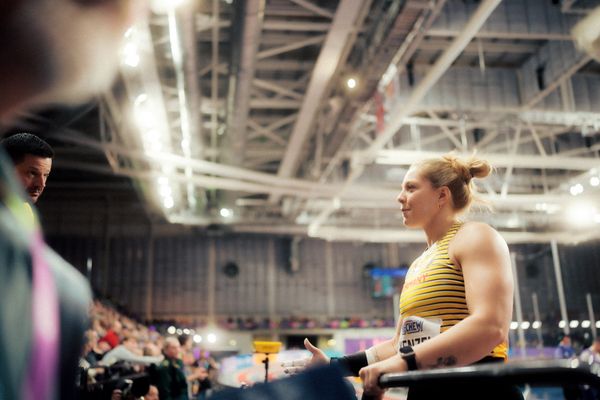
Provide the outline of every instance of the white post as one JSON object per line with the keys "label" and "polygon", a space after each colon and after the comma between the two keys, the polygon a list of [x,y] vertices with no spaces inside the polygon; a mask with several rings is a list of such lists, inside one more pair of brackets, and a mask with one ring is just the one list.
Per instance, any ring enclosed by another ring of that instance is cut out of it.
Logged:
{"label": "white post", "polygon": [[562,277],[561,268],[558,250],[556,240],[551,241],[551,246],[554,268],[556,279],[561,315],[562,320],[566,322],[563,328],[564,335],[569,335],[570,333],[569,321],[567,313]]}
{"label": "white post", "polygon": [[589,317],[591,324],[592,335],[595,340],[597,336],[597,330],[594,311],[592,301],[591,295],[592,294],[588,293],[586,295],[586,299],[589,316]]}
{"label": "white post", "polygon": [[514,296],[516,313],[518,325],[517,329],[518,335],[519,347],[521,351],[521,357],[525,358],[526,352],[526,346],[524,332],[522,326],[523,319],[522,312],[522,306],[521,302],[519,286],[518,281],[518,275],[516,265],[516,256],[514,252],[511,252],[511,262],[513,275],[514,287]]}

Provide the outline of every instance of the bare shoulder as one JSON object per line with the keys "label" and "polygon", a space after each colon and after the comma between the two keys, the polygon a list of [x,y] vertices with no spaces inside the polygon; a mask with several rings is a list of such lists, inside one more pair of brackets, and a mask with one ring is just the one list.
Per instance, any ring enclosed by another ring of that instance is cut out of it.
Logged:
{"label": "bare shoulder", "polygon": [[483,252],[485,253],[508,252],[507,244],[500,234],[493,228],[487,224],[481,222],[471,221],[465,223],[458,231],[451,245],[451,251],[456,258],[459,258],[466,253]]}

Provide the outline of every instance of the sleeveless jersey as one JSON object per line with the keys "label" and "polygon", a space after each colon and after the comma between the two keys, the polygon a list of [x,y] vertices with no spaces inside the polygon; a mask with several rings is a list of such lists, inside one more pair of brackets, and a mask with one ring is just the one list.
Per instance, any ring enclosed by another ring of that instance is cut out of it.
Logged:
{"label": "sleeveless jersey", "polygon": [[[400,299],[400,316],[403,320],[402,333],[404,337],[409,338],[404,344],[413,345],[417,344],[447,330],[461,321],[469,315],[465,294],[464,280],[461,268],[450,259],[447,248],[463,223],[457,221],[441,239],[426,250],[413,262],[406,276]],[[495,357],[507,359],[508,344],[504,342],[495,347],[489,355]]]}

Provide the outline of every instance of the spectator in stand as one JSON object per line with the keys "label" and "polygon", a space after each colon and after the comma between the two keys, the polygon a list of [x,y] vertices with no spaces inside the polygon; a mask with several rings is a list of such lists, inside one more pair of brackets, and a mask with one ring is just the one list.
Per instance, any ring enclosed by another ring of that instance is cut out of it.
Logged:
{"label": "spectator in stand", "polygon": [[150,385],[148,392],[143,398],[145,400],[159,400],[159,392],[156,386],[152,385]]}
{"label": "spectator in stand", "polygon": [[575,357],[575,352],[573,348],[571,343],[571,339],[569,335],[565,335],[561,340],[555,352],[555,358],[565,359],[569,359]]}
{"label": "spectator in stand", "polygon": [[142,356],[137,341],[132,336],[124,340],[122,344],[117,346],[106,354],[104,356],[100,362],[101,365],[109,366],[120,361],[124,361],[139,364],[143,364],[147,365],[152,364],[158,364],[163,360],[163,356]]}
{"label": "spectator in stand", "polygon": [[161,400],[189,400],[188,394],[188,390],[183,363],[179,358],[180,350],[180,345],[177,337],[169,337],[165,339],[165,346],[163,350],[165,358],[158,366],[156,375],[156,385],[159,391]]}
{"label": "spectator in stand", "polygon": [[122,325],[118,319],[115,319],[111,324],[107,326],[107,330],[105,334],[98,342],[105,342],[109,344],[111,349],[113,349],[119,345],[120,339],[119,335],[122,330]]}
{"label": "spectator in stand", "polygon": [[[586,364],[591,366],[600,367],[600,337],[596,337],[593,342],[591,346],[583,351],[579,357],[580,361]],[[592,386],[583,388],[583,400],[596,400],[600,399],[600,390]]]}

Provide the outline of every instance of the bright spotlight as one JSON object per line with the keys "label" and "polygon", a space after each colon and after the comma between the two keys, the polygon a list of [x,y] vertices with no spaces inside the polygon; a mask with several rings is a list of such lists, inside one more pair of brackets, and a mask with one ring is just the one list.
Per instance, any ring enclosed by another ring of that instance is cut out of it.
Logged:
{"label": "bright spotlight", "polygon": [[183,329],[183,333],[186,335],[189,335],[190,334],[190,330],[188,328],[184,328],[186,329]]}
{"label": "bright spotlight", "polygon": [[171,197],[172,195],[172,190],[170,186],[166,185],[162,185],[160,186],[159,187],[159,194],[163,197]]}
{"label": "bright spotlight", "polygon": [[163,200],[163,204],[166,209],[171,209],[174,205],[174,201],[172,197],[167,197]]}
{"label": "bright spotlight", "polygon": [[516,330],[517,329],[519,325],[518,322],[514,321],[512,321],[510,325],[510,329],[512,330]]}
{"label": "bright spotlight", "polygon": [[562,320],[561,320],[558,325],[560,329],[561,328],[565,328],[566,326],[566,321]]}
{"label": "bright spotlight", "polygon": [[193,341],[196,343],[201,343],[202,341],[202,336],[201,336],[197,334],[196,333],[193,337]]}
{"label": "bright spotlight", "polygon": [[209,333],[207,336],[207,341],[210,343],[215,343],[217,339],[216,335],[213,333]]}
{"label": "bright spotlight", "polygon": [[352,89],[356,88],[357,84],[357,80],[354,78],[349,78],[346,83],[348,88],[351,89]]}
{"label": "bright spotlight", "polygon": [[169,326],[167,330],[168,333],[172,335],[176,333],[176,328],[173,326]]}
{"label": "bright spotlight", "polygon": [[571,320],[569,324],[569,327],[572,328],[577,328],[579,325],[579,321],[577,320]]}
{"label": "bright spotlight", "polygon": [[521,328],[524,330],[529,329],[530,325],[530,322],[528,321],[523,321],[521,324]]}
{"label": "bright spotlight", "polygon": [[596,328],[600,328],[600,321],[597,321],[596,324]]}
{"label": "bright spotlight", "polygon": [[589,328],[591,326],[591,322],[588,320],[584,320],[583,322],[582,320],[581,327],[584,328]]}
{"label": "bright spotlight", "polygon": [[150,4],[152,11],[158,14],[166,13],[177,8],[189,0],[151,0]]}
{"label": "bright spotlight", "polygon": [[591,186],[596,187],[600,185],[600,177],[594,176],[592,177],[591,177],[589,182]]}
{"label": "bright spotlight", "polygon": [[122,61],[124,65],[134,68],[138,66],[140,61],[140,55],[139,57],[137,46],[131,42],[127,42],[124,46],[122,52]]}
{"label": "bright spotlight", "polygon": [[576,196],[582,193],[583,193],[584,189],[582,185],[578,183],[579,184],[572,185],[569,190],[570,190],[571,195]]}
{"label": "bright spotlight", "polygon": [[224,218],[228,218],[232,216],[233,215],[233,211],[231,209],[225,208],[221,208],[220,211],[220,215]]}
{"label": "bright spotlight", "polygon": [[541,322],[539,321],[534,321],[532,325],[532,328],[535,329],[539,329],[541,326]]}
{"label": "bright spotlight", "polygon": [[590,204],[586,203],[576,203],[569,206],[566,211],[566,215],[570,223],[576,226],[582,226],[588,225],[594,222],[596,211],[595,207]]}
{"label": "bright spotlight", "polygon": [[183,334],[183,330],[181,329],[177,329],[176,332],[178,335],[182,335]]}

